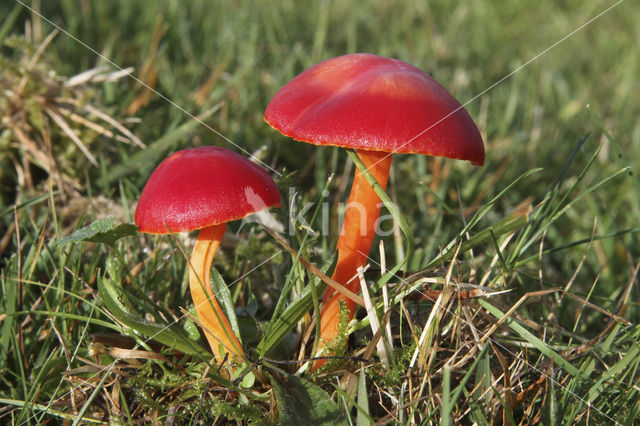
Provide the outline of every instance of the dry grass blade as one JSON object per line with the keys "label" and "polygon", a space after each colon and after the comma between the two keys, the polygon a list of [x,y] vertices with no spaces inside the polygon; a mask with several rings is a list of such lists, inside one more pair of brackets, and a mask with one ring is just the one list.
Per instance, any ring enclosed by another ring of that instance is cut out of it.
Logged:
{"label": "dry grass blade", "polygon": [[62,117],[58,114],[56,110],[52,109],[47,109],[46,112],[54,121],[60,128],[79,148],[91,163],[93,165],[97,167],[98,163],[93,155],[84,144]]}
{"label": "dry grass blade", "polygon": [[454,264],[459,251],[460,245],[457,246],[454,258],[450,264],[445,281],[445,287],[438,297],[432,309],[419,340],[418,345],[411,359],[410,368],[415,368],[418,358],[420,358],[420,364],[425,370],[427,366],[425,357],[428,349],[426,345],[430,345],[434,337],[432,333],[435,333],[439,322],[443,315],[447,305],[453,293],[453,287],[446,284],[450,282]]}
{"label": "dry grass blade", "polygon": [[91,81],[95,81],[95,77],[109,69],[105,66],[101,66],[99,67],[93,68],[82,72],[72,77],[64,83],[64,87],[70,87],[82,85],[86,84]]}
{"label": "dry grass blade", "polygon": [[126,136],[136,145],[142,148],[147,146],[141,141],[130,131],[108,115],[102,112],[93,106],[88,104],[83,105],[83,107],[87,112],[96,116],[107,122]]}
{"label": "dry grass blade", "polygon": [[64,83],[64,87],[71,87],[83,85],[91,83],[110,81],[115,81],[124,77],[127,77],[131,75],[135,69],[132,66],[124,69],[108,72],[110,68],[106,66],[101,66],[79,73],[72,77]]}
{"label": "dry grass blade", "polygon": [[[381,278],[386,274],[386,257],[384,249],[384,243],[381,239],[379,246],[380,258]],[[384,312],[388,312],[390,309],[389,305],[388,284],[384,283],[382,287],[382,291]],[[393,341],[390,322],[387,322],[385,329],[386,336],[390,351],[394,352],[393,351]]]}
{"label": "dry grass blade", "polygon": [[107,352],[111,355],[119,359],[144,359],[151,360],[164,361],[170,363],[175,366],[181,368],[179,365],[173,363],[163,355],[158,353],[143,350],[139,350],[120,348],[115,347],[108,350]]}
{"label": "dry grass blade", "polygon": [[[120,135],[114,133],[101,125],[90,120],[76,113],[62,109],[61,108],[61,113],[66,116],[71,120],[94,131],[99,134],[108,138],[117,140],[124,143],[130,144],[134,144],[142,148],[146,147],[133,133],[128,139]],[[123,129],[130,134],[128,130],[114,120],[109,117],[109,121],[105,119],[107,121],[115,127],[122,131]],[[103,115],[108,116],[100,112]]]}
{"label": "dry grass blade", "polygon": [[[375,307],[372,302],[370,297],[367,284],[364,275],[365,268],[359,267],[358,270],[358,276],[367,314],[373,336],[377,334],[382,330],[379,323],[376,312]],[[384,337],[378,340],[376,345],[381,362],[385,365],[389,367],[391,358],[384,341]]]}

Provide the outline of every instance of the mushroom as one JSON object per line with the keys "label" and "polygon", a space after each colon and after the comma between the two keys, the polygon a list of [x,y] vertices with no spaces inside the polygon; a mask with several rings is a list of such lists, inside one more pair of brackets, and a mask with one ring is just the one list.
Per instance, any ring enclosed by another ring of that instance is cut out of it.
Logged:
{"label": "mushroom", "polygon": [[135,222],[141,232],[156,234],[164,234],[200,230],[190,259],[189,272],[190,290],[198,318],[217,362],[222,363],[227,353],[232,363],[240,363],[245,359],[243,349],[226,316],[220,307],[211,288],[209,278],[212,261],[224,234],[227,222],[243,218],[266,208],[280,205],[280,193],[272,178],[262,169],[237,153],[220,147],[206,146],[175,152],[164,160],[151,175],[142,192],[135,214]]}
{"label": "mushroom", "polygon": [[[321,62],[302,72],[283,87],[269,103],[264,116],[265,121],[275,129],[294,139],[318,145],[329,145],[356,149],[358,157],[384,190],[386,186],[393,153],[413,153],[467,160],[477,165],[484,164],[484,148],[482,138],[472,119],[461,105],[434,79],[419,69],[402,61],[369,54],[349,54]],[[356,276],[358,267],[365,265],[374,238],[381,204],[380,199],[360,171],[356,170],[341,232],[337,243],[338,257],[332,277],[355,293],[359,291],[360,283]],[[349,320],[353,317],[355,304],[328,287],[323,300],[319,349],[326,348],[339,333],[340,315],[340,304],[344,303]],[[324,365],[325,360],[317,360],[314,369]]]}

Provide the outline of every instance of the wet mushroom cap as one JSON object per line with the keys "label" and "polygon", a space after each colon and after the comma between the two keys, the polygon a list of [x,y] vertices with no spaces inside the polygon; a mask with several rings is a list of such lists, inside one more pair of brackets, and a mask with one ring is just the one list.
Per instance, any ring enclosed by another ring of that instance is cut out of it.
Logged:
{"label": "wet mushroom cap", "polygon": [[484,164],[484,148],[481,135],[468,113],[437,81],[419,69],[402,61],[369,54],[351,54],[330,59],[315,65],[295,77],[276,94],[266,109],[264,118],[267,123],[285,135],[297,140],[319,145],[329,145],[368,150],[401,153],[415,153],[467,160],[477,165]]}
{"label": "wet mushroom cap", "polygon": [[244,157],[232,151],[220,147],[206,146],[176,152],[165,159],[152,174],[144,188],[135,212],[135,222],[141,232],[159,234],[196,230],[234,220],[240,219],[269,207],[280,205],[280,192],[268,173]]}

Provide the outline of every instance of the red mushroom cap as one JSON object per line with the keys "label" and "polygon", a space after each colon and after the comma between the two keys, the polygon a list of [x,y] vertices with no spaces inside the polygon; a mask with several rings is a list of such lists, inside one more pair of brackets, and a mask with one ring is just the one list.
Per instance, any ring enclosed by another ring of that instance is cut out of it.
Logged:
{"label": "red mushroom cap", "polygon": [[464,108],[434,79],[419,69],[402,61],[369,54],[351,54],[330,59],[315,65],[301,73],[284,86],[274,97],[265,111],[265,121],[285,135],[298,140],[319,145],[330,145],[360,149],[398,153],[416,153],[468,160],[478,165],[484,164],[484,148],[482,138],[473,121]]}
{"label": "red mushroom cap", "polygon": [[195,230],[239,219],[269,207],[280,205],[280,193],[275,183],[268,173],[241,155],[220,147],[206,146],[176,152],[164,160],[152,174],[144,188],[135,212],[135,222],[141,232],[160,234]]}

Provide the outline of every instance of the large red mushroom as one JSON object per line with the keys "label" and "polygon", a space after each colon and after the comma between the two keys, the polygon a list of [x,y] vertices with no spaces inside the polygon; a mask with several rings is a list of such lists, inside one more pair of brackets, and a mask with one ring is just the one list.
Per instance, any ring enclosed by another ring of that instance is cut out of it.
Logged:
{"label": "large red mushroom", "polygon": [[[296,140],[319,145],[329,145],[356,149],[358,156],[384,190],[386,186],[393,153],[413,153],[467,160],[476,165],[484,164],[484,148],[482,138],[472,119],[461,105],[434,79],[419,69],[402,61],[370,54],[349,54],[321,62],[304,71],[289,82],[275,95],[265,111],[264,120],[278,131]],[[332,278],[357,293],[361,282],[355,278],[358,267],[365,265],[374,237],[381,204],[380,199],[360,171],[356,170],[342,228],[337,245],[338,259]],[[339,333],[340,305],[344,304],[349,320],[354,316],[355,303],[328,287],[324,295],[319,349],[329,347]],[[314,370],[325,364],[324,359],[314,363]]]}
{"label": "large red mushroom", "polygon": [[152,174],[144,188],[136,209],[135,222],[141,232],[156,234],[164,234],[200,230],[190,259],[189,272],[190,289],[197,316],[217,362],[222,362],[227,354],[233,363],[241,363],[245,358],[243,349],[226,316],[220,307],[210,285],[210,270],[213,259],[224,234],[227,222],[243,218],[266,208],[280,205],[280,194],[276,185],[268,173],[239,154],[220,147],[206,146],[176,152],[164,160]]}

